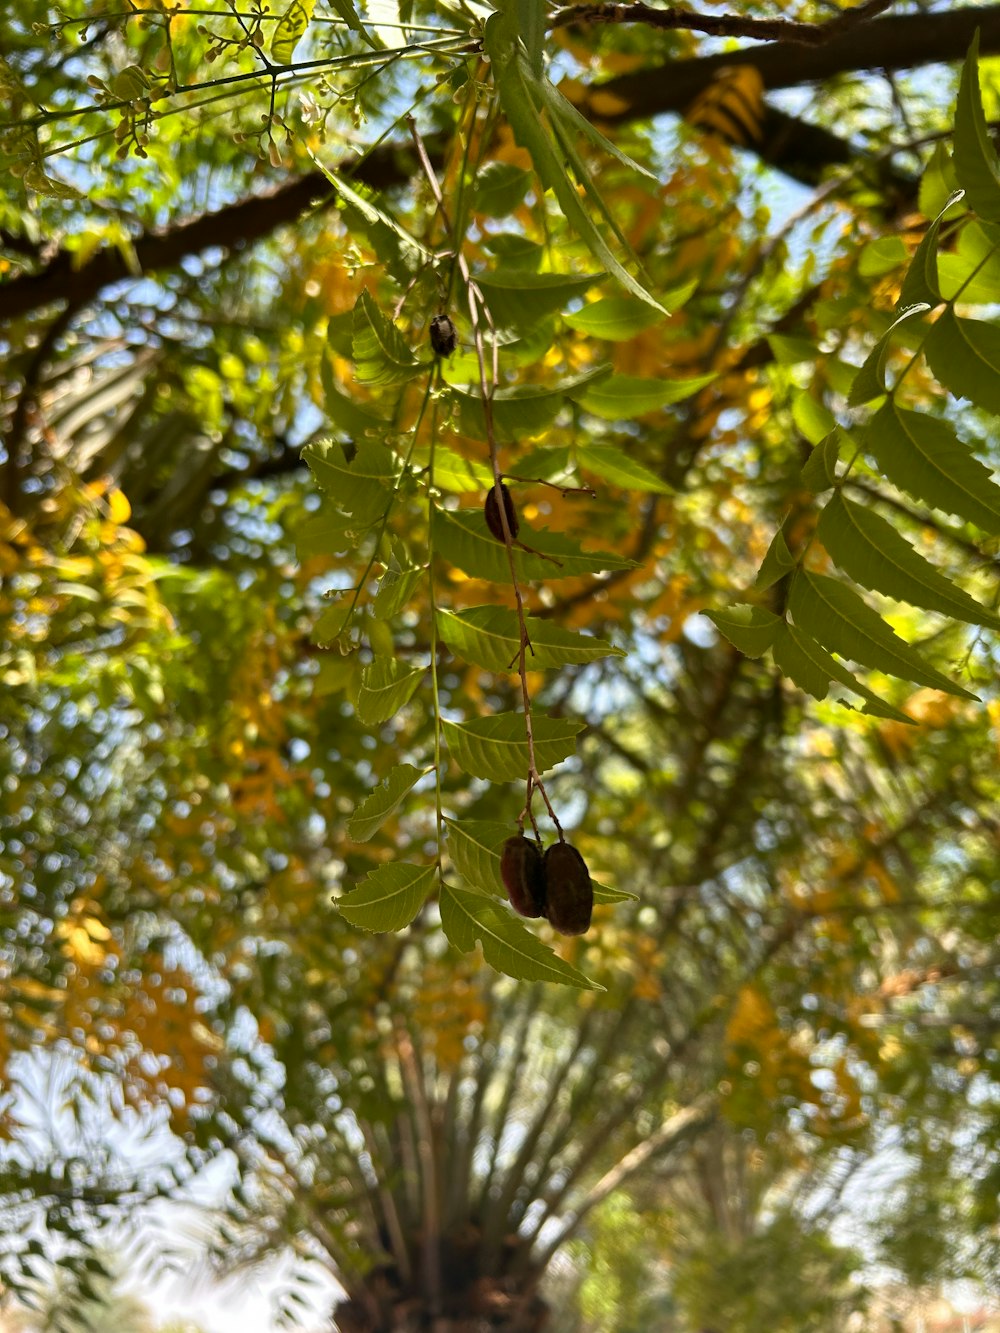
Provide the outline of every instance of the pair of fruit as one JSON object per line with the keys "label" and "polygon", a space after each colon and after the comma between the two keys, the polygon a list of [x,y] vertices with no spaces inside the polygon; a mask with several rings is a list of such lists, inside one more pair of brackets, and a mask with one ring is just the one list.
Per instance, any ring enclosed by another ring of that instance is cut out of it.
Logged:
{"label": "pair of fruit", "polygon": [[558,932],[568,935],[584,934],[590,926],[593,903],[593,888],[586,863],[577,849],[563,839],[552,845],[542,854],[537,844],[521,834],[507,839],[501,851],[501,874],[511,906],[524,917],[546,917]]}

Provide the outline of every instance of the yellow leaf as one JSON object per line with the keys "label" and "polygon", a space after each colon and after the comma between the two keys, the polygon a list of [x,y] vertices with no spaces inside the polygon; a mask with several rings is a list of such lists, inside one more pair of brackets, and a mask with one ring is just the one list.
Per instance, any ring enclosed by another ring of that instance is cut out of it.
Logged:
{"label": "yellow leaf", "polygon": [[287,9],[277,25],[271,43],[270,53],[273,60],[280,65],[287,65],[291,63],[296,45],[306,30],[314,8],[315,0],[292,0],[292,4]]}
{"label": "yellow leaf", "polygon": [[122,491],[116,488],[109,493],[108,500],[109,517],[112,523],[119,525],[126,523],[131,516],[131,507],[127,498]]}

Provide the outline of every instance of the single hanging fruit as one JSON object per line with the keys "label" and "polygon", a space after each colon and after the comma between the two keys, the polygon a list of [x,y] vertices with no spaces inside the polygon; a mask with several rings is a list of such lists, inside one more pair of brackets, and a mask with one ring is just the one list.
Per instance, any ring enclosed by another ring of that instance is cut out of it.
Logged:
{"label": "single hanging fruit", "polygon": [[590,875],[584,859],[577,849],[567,842],[561,841],[549,847],[543,857],[545,908],[546,915],[555,929],[566,936],[584,934],[590,926],[593,904],[593,890]]}
{"label": "single hanging fruit", "polygon": [[538,917],[543,915],[545,910],[545,886],[542,856],[537,845],[522,835],[516,835],[506,839],[501,852],[501,875],[511,904],[517,913],[526,917]]}
{"label": "single hanging fruit", "polygon": [[433,350],[437,356],[450,356],[457,348],[457,330],[454,324],[446,314],[439,314],[430,321],[429,332],[430,340]]}
{"label": "single hanging fruit", "polygon": [[[484,507],[485,519],[490,532],[500,542],[505,540],[500,507],[496,494],[496,488],[492,487],[487,494]],[[505,483],[501,482],[500,487],[507,523],[511,538],[515,538],[519,530],[519,522],[513,500]]]}

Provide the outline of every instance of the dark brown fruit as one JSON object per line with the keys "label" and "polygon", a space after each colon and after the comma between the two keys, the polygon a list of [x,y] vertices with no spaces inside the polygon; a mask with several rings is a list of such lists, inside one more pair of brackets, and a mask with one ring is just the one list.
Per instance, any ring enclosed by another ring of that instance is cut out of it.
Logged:
{"label": "dark brown fruit", "polygon": [[593,890],[589,871],[583,858],[576,848],[566,842],[557,842],[548,848],[543,859],[546,915],[555,929],[566,936],[584,934],[590,926],[593,904]]}
{"label": "dark brown fruit", "polygon": [[[505,541],[499,502],[497,500],[495,487],[488,492],[485,503],[484,510],[487,525],[492,535],[499,541]],[[513,500],[506,485],[501,481],[500,488],[507,519],[507,524],[512,538],[516,537],[519,530],[519,522]]]}
{"label": "dark brown fruit", "polygon": [[450,356],[457,348],[457,331],[455,326],[447,315],[439,314],[431,320],[429,328],[430,341],[434,352],[439,356]]}
{"label": "dark brown fruit", "polygon": [[511,904],[517,913],[526,917],[538,917],[544,915],[545,897],[545,888],[542,856],[536,844],[521,835],[515,835],[506,840],[501,851],[501,875]]}

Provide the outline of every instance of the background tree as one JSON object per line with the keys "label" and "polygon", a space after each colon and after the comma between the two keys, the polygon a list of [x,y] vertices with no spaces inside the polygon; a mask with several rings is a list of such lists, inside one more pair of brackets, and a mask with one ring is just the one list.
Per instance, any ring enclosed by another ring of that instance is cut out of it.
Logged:
{"label": "background tree", "polygon": [[[168,8],[60,12],[27,3],[0,19],[9,120],[1,135],[8,178],[21,182],[4,218],[4,626],[3,1057],[15,1088],[19,1053],[42,1041],[109,1080],[132,1111],[163,1108],[188,1153],[177,1179],[232,1146],[243,1170],[219,1253],[229,1265],[289,1242],[345,1283],[340,1327],[393,1328],[423,1316],[523,1328],[544,1317],[543,1275],[624,1187],[653,1179],[681,1199],[721,1121],[799,1161],[873,1150],[892,1125],[915,1161],[913,1200],[927,1198],[922,1163],[944,1143],[974,1145],[951,1180],[986,1225],[961,1237],[969,1271],[988,1272],[991,1233],[994,768],[992,645],[955,622],[991,625],[994,484],[953,435],[951,389],[974,400],[962,428],[995,409],[994,328],[965,308],[995,301],[996,183],[973,63],[943,91],[904,71],[1000,40],[996,7],[763,14],[749,3],[728,19],[638,10],[497,13],[419,6],[401,14]],[[525,802],[492,777],[538,778],[561,758],[545,794],[602,882],[593,931],[576,941],[522,925],[501,905],[496,855]],[[4,1176],[12,1208],[41,1198],[51,1227],[83,1245],[86,1203],[111,1207],[135,1194],[113,1164],[49,1162],[41,1177],[9,1098]],[[730,1231],[718,1271],[767,1245],[815,1275],[794,1318],[837,1321],[848,1263],[794,1208],[739,1225],[709,1206],[696,1225]],[[710,1243],[671,1253],[670,1299],[680,1319],[696,1318]],[[500,469],[509,472],[527,551],[488,536],[482,504]],[[816,189],[768,236],[773,166]],[[453,940],[518,977],[561,978],[581,991],[520,987],[443,948],[439,920]],[[446,311],[459,330],[457,354],[434,360],[426,344],[430,318]],[[837,680],[882,720],[804,701],[792,681],[820,700]],[[810,84],[811,118],[772,106],[766,90]],[[933,306],[896,329],[904,357],[883,340],[901,298]],[[867,435],[858,408],[882,396],[888,360],[891,392]],[[756,1318],[757,1288],[725,1309],[729,1322]],[[982,364],[973,384],[953,348],[965,337]],[[748,610],[721,612],[764,564]],[[919,1229],[892,1236],[917,1273]],[[533,700],[540,758],[525,741],[523,702]],[[895,599],[861,612],[853,583]],[[889,620],[930,655],[924,661],[889,635]],[[958,94],[956,162],[943,147]],[[733,37],[732,50],[710,54],[704,34]],[[509,602],[512,570],[533,620]],[[705,608],[753,661],[714,635]],[[688,111],[650,133],[650,114]]]}

